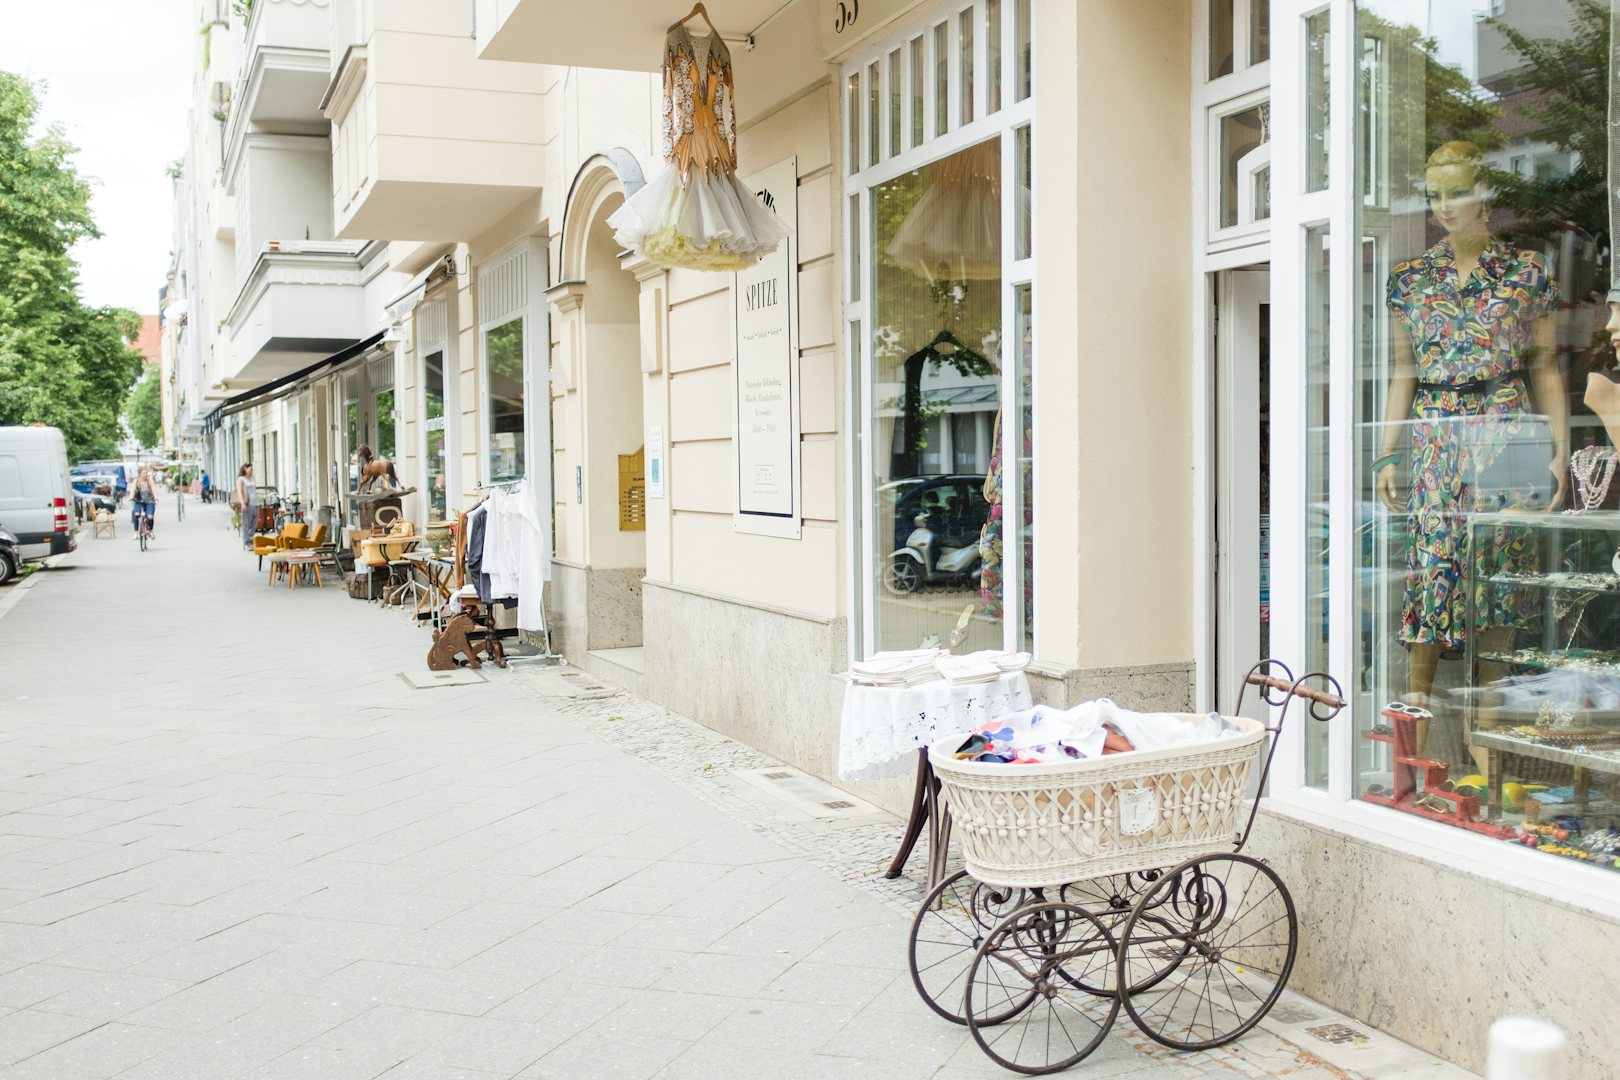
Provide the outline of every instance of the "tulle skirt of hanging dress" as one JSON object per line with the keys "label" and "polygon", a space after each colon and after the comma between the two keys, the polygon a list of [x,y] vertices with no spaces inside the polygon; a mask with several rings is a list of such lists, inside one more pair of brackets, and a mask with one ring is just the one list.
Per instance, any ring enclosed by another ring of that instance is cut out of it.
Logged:
{"label": "tulle skirt of hanging dress", "polygon": [[788,232],[776,215],[764,207],[731,171],[719,170],[707,176],[695,168],[683,184],[675,167],[669,167],[649,182],[608,219],[618,243],[665,267],[718,271],[745,270],[776,249]]}

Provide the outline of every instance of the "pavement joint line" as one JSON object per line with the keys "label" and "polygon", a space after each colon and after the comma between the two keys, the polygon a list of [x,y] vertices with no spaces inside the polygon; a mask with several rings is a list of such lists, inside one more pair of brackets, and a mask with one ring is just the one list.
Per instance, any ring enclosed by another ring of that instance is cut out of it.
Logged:
{"label": "pavement joint line", "polygon": [[4,618],[14,608],[19,604],[24,596],[35,587],[45,574],[50,572],[50,568],[33,570],[22,580],[11,586],[4,600],[0,600],[0,618]]}

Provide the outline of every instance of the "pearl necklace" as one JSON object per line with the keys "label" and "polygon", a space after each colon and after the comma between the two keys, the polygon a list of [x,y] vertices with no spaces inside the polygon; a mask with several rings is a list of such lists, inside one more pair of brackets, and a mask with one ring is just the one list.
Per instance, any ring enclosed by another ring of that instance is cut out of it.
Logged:
{"label": "pearl necklace", "polygon": [[1616,451],[1609,447],[1588,446],[1576,451],[1571,457],[1571,469],[1576,481],[1582,512],[1595,510],[1602,506],[1616,471],[1617,464]]}

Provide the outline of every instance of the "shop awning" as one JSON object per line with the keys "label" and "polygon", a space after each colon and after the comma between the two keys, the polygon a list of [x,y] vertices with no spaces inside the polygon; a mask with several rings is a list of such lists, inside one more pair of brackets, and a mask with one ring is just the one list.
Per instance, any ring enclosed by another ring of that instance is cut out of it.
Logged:
{"label": "shop awning", "polygon": [[298,391],[304,383],[313,377],[361,358],[382,342],[385,332],[379,332],[303,368],[268,382],[254,389],[226,399],[205,418],[202,432],[207,435],[217,431],[225,417],[278,399]]}

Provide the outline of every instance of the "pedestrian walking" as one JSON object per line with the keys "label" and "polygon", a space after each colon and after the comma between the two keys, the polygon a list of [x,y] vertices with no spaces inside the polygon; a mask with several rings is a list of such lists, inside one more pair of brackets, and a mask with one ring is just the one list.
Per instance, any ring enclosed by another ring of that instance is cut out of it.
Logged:
{"label": "pedestrian walking", "polygon": [[211,502],[211,483],[209,475],[205,468],[200,475],[200,497],[202,502],[206,504]]}
{"label": "pedestrian walking", "polygon": [[241,536],[244,549],[251,550],[254,532],[254,524],[256,512],[255,486],[253,482],[253,466],[251,462],[241,465],[232,498],[232,508],[241,514]]}

